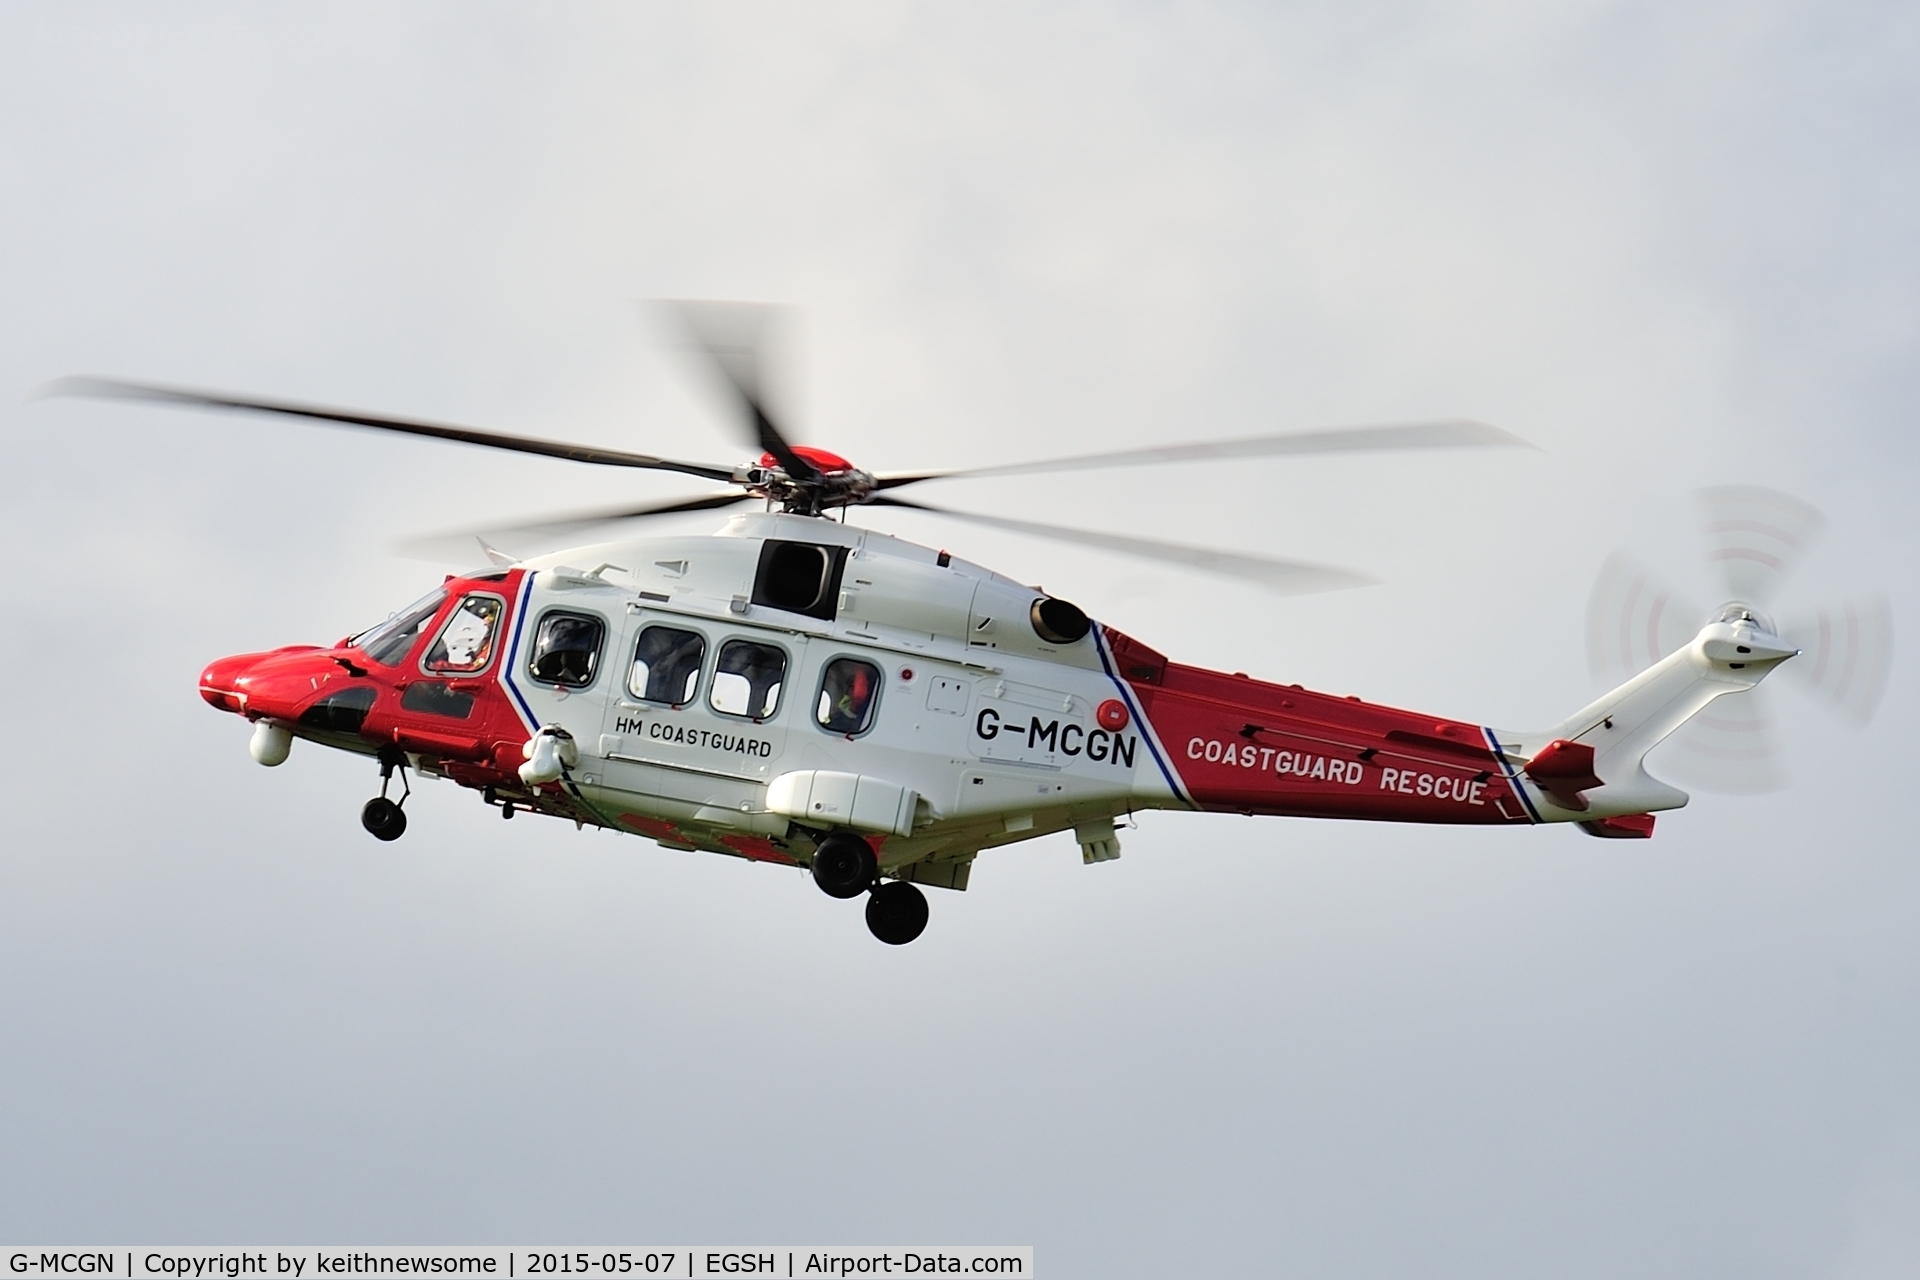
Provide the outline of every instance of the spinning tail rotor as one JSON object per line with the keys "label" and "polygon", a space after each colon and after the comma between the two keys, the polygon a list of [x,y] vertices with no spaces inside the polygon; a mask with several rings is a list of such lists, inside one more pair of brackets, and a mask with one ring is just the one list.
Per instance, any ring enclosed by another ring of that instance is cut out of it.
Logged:
{"label": "spinning tail rotor", "polygon": [[[1700,491],[1707,561],[1720,577],[1725,597],[1718,616],[1743,615],[1759,619],[1802,652],[1799,660],[1786,664],[1786,675],[1849,724],[1863,728],[1879,704],[1891,666],[1893,629],[1886,600],[1879,596],[1783,613],[1776,628],[1770,613],[1797,563],[1826,527],[1825,517],[1814,507],[1783,493],[1753,486],[1721,486]],[[1588,654],[1594,675],[1609,684],[1631,677],[1689,641],[1700,622],[1713,616],[1626,555],[1615,553],[1604,565],[1588,602]],[[1663,771],[1689,785],[1730,794],[1776,790],[1785,784],[1772,716],[1774,695],[1756,688],[1742,696],[1721,698],[1674,734],[1659,763]]]}

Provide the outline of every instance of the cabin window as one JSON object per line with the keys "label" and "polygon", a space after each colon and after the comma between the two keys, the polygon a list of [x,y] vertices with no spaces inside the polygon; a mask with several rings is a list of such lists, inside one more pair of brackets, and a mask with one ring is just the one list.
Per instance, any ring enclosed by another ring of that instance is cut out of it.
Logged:
{"label": "cabin window", "polygon": [[543,617],[537,629],[530,659],[530,673],[536,680],[583,688],[592,682],[606,625],[598,616],[565,612],[552,612]]}
{"label": "cabin window", "polygon": [[411,651],[415,642],[447,598],[448,592],[443,589],[435,589],[402,611],[350,640],[349,645],[360,649],[375,661],[388,666],[400,665]]}
{"label": "cabin window", "polygon": [[880,671],[870,663],[853,658],[838,658],[826,665],[816,709],[816,722],[828,732],[853,736],[865,732],[871,725],[880,683]]}
{"label": "cabin window", "polygon": [[497,597],[475,594],[464,598],[453,612],[428,651],[423,665],[430,672],[456,674],[477,672],[487,666],[492,656],[497,629],[504,612],[504,602]]}
{"label": "cabin window", "polygon": [[664,626],[648,626],[640,633],[628,682],[630,694],[639,699],[682,706],[692,699],[704,658],[705,640],[701,633]]}
{"label": "cabin window", "polygon": [[847,548],[769,539],[763,544],[754,582],[752,603],[827,620],[835,618],[839,586]]}
{"label": "cabin window", "polygon": [[786,668],[786,654],[778,647],[742,640],[727,641],[720,651],[709,696],[710,706],[718,712],[761,720],[771,717],[777,708]]}

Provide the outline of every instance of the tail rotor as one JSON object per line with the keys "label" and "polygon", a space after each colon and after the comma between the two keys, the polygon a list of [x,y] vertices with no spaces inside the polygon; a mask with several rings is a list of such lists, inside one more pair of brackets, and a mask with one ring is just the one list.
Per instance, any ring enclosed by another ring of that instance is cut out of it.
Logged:
{"label": "tail rotor", "polygon": [[[1700,492],[1708,566],[1717,573],[1726,596],[1721,615],[1744,612],[1762,620],[1828,522],[1819,510],[1790,495],[1754,486],[1719,486]],[[1891,614],[1883,597],[1789,611],[1775,631],[1802,652],[1786,669],[1798,685],[1850,725],[1864,728],[1878,707],[1892,663]],[[1611,685],[1629,678],[1686,643],[1709,613],[1624,554],[1616,553],[1603,565],[1588,602],[1588,655],[1595,676]],[[1786,783],[1774,726],[1774,696],[1756,688],[1742,696],[1721,698],[1673,735],[1660,752],[1659,769],[1685,785],[1722,793],[1754,793],[1780,789]]]}

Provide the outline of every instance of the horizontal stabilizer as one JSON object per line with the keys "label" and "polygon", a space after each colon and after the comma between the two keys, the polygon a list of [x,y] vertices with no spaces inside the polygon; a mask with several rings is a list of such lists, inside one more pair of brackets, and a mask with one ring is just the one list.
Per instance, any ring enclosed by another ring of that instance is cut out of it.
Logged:
{"label": "horizontal stabilizer", "polygon": [[1587,744],[1555,739],[1529,761],[1524,770],[1527,776],[1556,799],[1563,807],[1584,811],[1589,806],[1582,793],[1604,784],[1594,771],[1595,749]]}
{"label": "horizontal stabilizer", "polygon": [[1582,821],[1577,824],[1586,834],[1600,838],[1617,839],[1647,839],[1652,837],[1656,819],[1650,814],[1623,815],[1595,820]]}

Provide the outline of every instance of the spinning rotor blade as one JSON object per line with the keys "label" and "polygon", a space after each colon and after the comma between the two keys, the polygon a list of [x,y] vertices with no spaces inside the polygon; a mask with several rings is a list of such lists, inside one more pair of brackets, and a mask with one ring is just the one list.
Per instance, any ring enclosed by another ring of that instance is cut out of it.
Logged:
{"label": "spinning rotor blade", "polygon": [[[1608,687],[1619,685],[1689,642],[1709,615],[1627,557],[1616,552],[1604,565],[1589,598],[1587,637],[1589,664],[1598,681]],[[1651,760],[1655,774],[1707,790],[1733,794],[1772,791],[1782,786],[1763,689],[1720,697],[1657,748]]]}
{"label": "spinning rotor blade", "polygon": [[450,425],[364,413],[309,404],[242,397],[226,393],[82,376],[61,378],[38,389],[34,396],[81,396],[142,401],[195,407],[270,413],[344,425],[455,441],[496,449],[594,464],[684,473],[718,481],[731,481],[734,469]]}
{"label": "spinning rotor blade", "polygon": [[[1758,486],[1724,486],[1700,491],[1710,560],[1719,567],[1734,597],[1758,605],[1768,605],[1801,556],[1825,530],[1827,519],[1818,509],[1790,495]],[[1802,650],[1801,658],[1785,668],[1791,678],[1856,726],[1868,724],[1877,708],[1890,671],[1892,648],[1891,614],[1884,597],[1877,597],[1795,613],[1783,619],[1778,632]]]}
{"label": "spinning rotor blade", "polygon": [[1641,566],[1617,552],[1606,561],[1589,597],[1587,647],[1590,668],[1595,676],[1610,686],[1620,684],[1690,641],[1708,614],[1695,604],[1678,595]]}
{"label": "spinning rotor blade", "polygon": [[409,558],[464,561],[476,538],[485,546],[490,539],[546,538],[567,536],[603,525],[654,516],[715,509],[756,500],[750,493],[725,492],[672,502],[578,512],[481,529],[452,530],[412,537],[394,544],[394,551]]}
{"label": "spinning rotor blade", "polygon": [[1801,657],[1786,665],[1786,672],[1855,726],[1864,727],[1873,718],[1890,674],[1893,638],[1890,611],[1886,599],[1877,597],[1833,608],[1823,607],[1806,614],[1789,614],[1781,633],[1802,649]]}
{"label": "spinning rotor blade", "polygon": [[1724,794],[1759,794],[1781,790],[1785,785],[1771,715],[1772,699],[1767,690],[1758,688],[1717,698],[1658,747],[1650,758],[1654,773],[1684,785]]}
{"label": "spinning rotor blade", "polygon": [[1535,447],[1519,437],[1489,424],[1465,419],[1305,431],[1187,444],[1176,444],[982,468],[883,474],[878,479],[878,489],[888,489],[932,479],[1011,475],[1204,460],[1432,448]]}
{"label": "spinning rotor blade", "polygon": [[932,513],[977,524],[1191,567],[1222,575],[1244,579],[1281,594],[1307,594],[1374,584],[1376,580],[1351,571],[1303,562],[1278,560],[1170,543],[957,511],[892,497],[875,496],[868,499],[867,505],[903,508]]}
{"label": "spinning rotor blade", "polygon": [[747,410],[755,443],[764,453],[772,455],[789,479],[805,485],[820,480],[820,472],[795,452],[775,423],[768,405],[767,375],[769,331],[780,310],[763,304],[665,299],[656,305],[690,341],[687,348],[703,354]]}
{"label": "spinning rotor blade", "polygon": [[1723,486],[1700,490],[1699,497],[1705,518],[1703,529],[1708,540],[1708,559],[1720,569],[1731,599],[1762,607],[1768,605],[1796,561],[1824,528],[1827,520],[1819,510],[1789,495],[1756,486]]}

